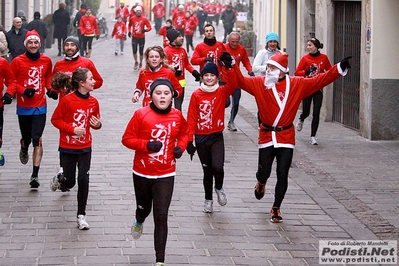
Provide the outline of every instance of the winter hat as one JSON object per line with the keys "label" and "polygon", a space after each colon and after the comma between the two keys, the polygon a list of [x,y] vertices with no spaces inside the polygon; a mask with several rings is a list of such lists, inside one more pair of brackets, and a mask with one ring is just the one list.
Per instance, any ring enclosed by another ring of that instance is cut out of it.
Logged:
{"label": "winter hat", "polygon": [[201,72],[201,76],[202,76],[207,73],[210,73],[216,75],[218,78],[219,74],[218,68],[216,64],[211,62],[207,62],[209,63],[206,63]]}
{"label": "winter hat", "polygon": [[156,87],[160,85],[165,85],[169,87],[173,95],[173,98],[175,98],[177,97],[177,93],[174,89],[172,83],[168,80],[170,79],[164,78],[157,78],[151,83],[150,88],[150,97],[152,97],[153,92]]}
{"label": "winter hat", "polygon": [[284,53],[275,53],[266,63],[277,67],[281,70],[286,73],[289,71],[288,64],[288,54]]}
{"label": "winter hat", "polygon": [[40,19],[41,15],[40,12],[36,11],[35,13],[34,11],[34,19]]}
{"label": "winter hat", "polygon": [[25,38],[24,42],[24,46],[26,46],[27,42],[30,40],[37,40],[40,44],[40,37],[37,31],[33,29],[33,30],[27,32]]}
{"label": "winter hat", "polygon": [[136,6],[134,10],[135,12],[140,11],[142,11],[142,7],[139,5],[137,6]]}
{"label": "winter hat", "polygon": [[73,42],[79,49],[79,42],[78,38],[77,38],[73,36],[68,36],[64,41],[64,46],[66,42]]}
{"label": "winter hat", "polygon": [[266,44],[270,41],[277,41],[275,42],[279,43],[279,39],[278,35],[274,32],[271,32],[267,34],[266,37]]}
{"label": "winter hat", "polygon": [[168,29],[167,33],[167,37],[170,43],[171,43],[175,40],[180,36],[181,36],[181,31],[180,33],[177,29],[173,28],[169,28],[171,29]]}
{"label": "winter hat", "polygon": [[312,39],[307,40],[313,43],[317,49],[322,49],[323,47],[323,43],[319,43],[321,42],[319,40],[315,38],[310,38]]}
{"label": "winter hat", "polygon": [[87,9],[87,5],[83,3],[84,4],[81,4],[80,8],[83,9]]}
{"label": "winter hat", "polygon": [[25,12],[23,10],[19,10],[17,14],[18,17],[25,17]]}

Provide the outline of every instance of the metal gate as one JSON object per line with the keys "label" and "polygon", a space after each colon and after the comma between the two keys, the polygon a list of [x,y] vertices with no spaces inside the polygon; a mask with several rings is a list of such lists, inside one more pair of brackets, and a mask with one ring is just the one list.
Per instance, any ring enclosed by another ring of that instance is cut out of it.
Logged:
{"label": "metal gate", "polygon": [[334,1],[335,6],[334,47],[334,62],[338,62],[348,56],[352,56],[351,62],[351,68],[346,76],[335,81],[333,87],[333,114],[332,119],[349,127],[355,129],[359,130],[359,107],[360,97],[359,93],[360,81],[360,61],[361,39],[361,2],[357,1],[350,2],[348,1]]}

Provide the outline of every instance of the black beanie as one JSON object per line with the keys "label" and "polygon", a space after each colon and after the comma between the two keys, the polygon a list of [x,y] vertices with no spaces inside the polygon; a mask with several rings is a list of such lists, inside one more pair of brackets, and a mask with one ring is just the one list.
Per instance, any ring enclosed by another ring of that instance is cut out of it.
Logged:
{"label": "black beanie", "polygon": [[178,31],[178,30],[174,28],[170,28],[167,32],[167,37],[170,43],[171,43],[175,40],[181,35],[180,31]]}
{"label": "black beanie", "polygon": [[207,73],[210,73],[216,75],[218,78],[219,74],[218,68],[216,64],[211,62],[207,62],[209,63],[206,63],[201,72],[201,76],[202,76]]}
{"label": "black beanie", "polygon": [[41,15],[40,12],[36,11],[35,13],[34,11],[34,18],[36,19],[40,19]]}
{"label": "black beanie", "polygon": [[321,44],[319,40],[315,38],[311,38],[310,40],[307,40],[313,43],[317,49],[321,49],[323,48],[323,44],[322,43]]}
{"label": "black beanie", "polygon": [[176,91],[174,89],[172,83],[168,80],[170,79],[164,78],[157,78],[151,83],[150,88],[150,97],[152,97],[153,92],[156,87],[160,85],[165,85],[169,87],[173,95],[172,97],[175,98],[178,96]]}

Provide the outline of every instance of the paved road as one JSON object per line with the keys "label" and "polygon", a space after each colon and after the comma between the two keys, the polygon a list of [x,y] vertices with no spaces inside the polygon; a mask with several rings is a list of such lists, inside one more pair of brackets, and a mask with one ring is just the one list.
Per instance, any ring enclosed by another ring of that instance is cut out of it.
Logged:
{"label": "paved road", "polygon": [[[197,155],[191,162],[187,153],[178,161],[175,188],[169,216],[169,231],[166,260],[167,265],[318,265],[318,240],[341,239],[350,240],[375,239],[398,239],[399,221],[398,217],[399,195],[398,177],[399,141],[371,142],[361,137],[354,131],[338,124],[321,122],[318,138],[319,146],[308,145],[310,119],[306,120],[303,131],[297,134],[297,145],[290,174],[289,188],[281,209],[284,220],[282,224],[269,223],[269,211],[273,202],[275,179],[274,171],[268,184],[265,197],[258,202],[253,195],[257,157],[257,144],[256,107],[252,97],[243,92],[240,110],[236,122],[238,132],[225,131],[226,156],[225,173],[225,187],[229,203],[223,207],[215,205],[213,214],[203,214],[202,209],[204,195],[202,184],[202,172]],[[44,154],[39,176],[42,186],[36,191],[31,191],[28,184],[32,168],[30,161],[26,166],[21,164],[18,157],[20,136],[14,104],[5,107],[5,125],[2,151],[6,157],[6,165],[0,168],[0,265],[153,265],[155,258],[153,247],[153,223],[151,215],[144,224],[144,235],[134,242],[129,231],[134,218],[135,202],[131,174],[133,152],[123,147],[120,141],[126,125],[133,113],[141,105],[130,102],[138,72],[133,70],[130,40],[126,43],[125,55],[114,56],[114,39],[101,39],[94,44],[92,58],[104,79],[104,86],[93,94],[100,102],[103,124],[103,129],[93,132],[93,154],[90,181],[90,191],[87,210],[87,219],[91,226],[90,231],[79,231],[76,227],[76,187],[67,193],[51,192],[49,184],[58,167],[58,132],[49,121],[57,101],[48,100],[49,109],[46,128],[43,136]],[[185,114],[190,93],[198,86],[188,74],[187,96],[182,108]],[[147,35],[147,45],[161,44],[161,38],[153,32]],[[45,51],[53,60],[58,60],[56,48]],[[223,32],[219,27],[217,39],[222,40]],[[194,37],[195,43],[202,40]]]}

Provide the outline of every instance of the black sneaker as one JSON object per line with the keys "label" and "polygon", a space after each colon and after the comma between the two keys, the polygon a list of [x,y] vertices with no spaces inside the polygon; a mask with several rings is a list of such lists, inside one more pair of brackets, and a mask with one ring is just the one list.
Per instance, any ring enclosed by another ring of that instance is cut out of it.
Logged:
{"label": "black sneaker", "polygon": [[263,198],[265,191],[266,182],[265,184],[263,184],[258,181],[255,187],[254,192],[256,199],[258,199],[259,200]]}
{"label": "black sneaker", "polygon": [[270,221],[274,223],[279,223],[283,222],[283,218],[282,220],[280,209],[277,207],[272,207],[271,212],[270,210],[271,217]]}
{"label": "black sneaker", "polygon": [[31,177],[30,181],[29,185],[30,183],[31,188],[38,188],[40,185],[38,178],[39,177]]}
{"label": "black sneaker", "polygon": [[21,147],[19,155],[20,161],[23,164],[27,164],[29,160],[28,148],[26,148],[24,147],[24,143],[22,139],[20,141]]}

